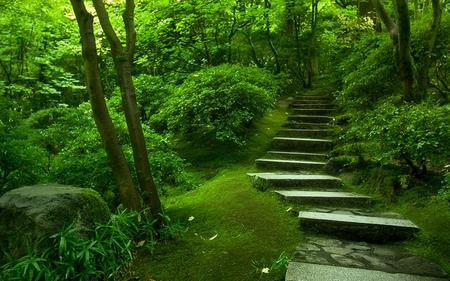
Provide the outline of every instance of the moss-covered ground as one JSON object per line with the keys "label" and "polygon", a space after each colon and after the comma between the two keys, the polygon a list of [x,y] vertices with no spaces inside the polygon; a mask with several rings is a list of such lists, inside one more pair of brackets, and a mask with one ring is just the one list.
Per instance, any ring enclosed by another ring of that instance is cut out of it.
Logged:
{"label": "moss-covered ground", "polygon": [[[204,139],[188,143],[180,142],[178,149],[183,157],[192,163],[191,170],[199,184],[197,188],[188,192],[169,191],[167,196],[163,198],[166,211],[172,220],[189,229],[181,238],[157,245],[152,253],[144,247],[139,250],[138,257],[133,263],[134,276],[140,276],[140,280],[172,281],[183,280],[205,281],[238,280],[284,280],[284,269],[262,273],[263,268],[272,266],[283,252],[289,257],[294,253],[296,245],[304,239],[304,233],[299,230],[297,218],[285,211],[290,207],[270,192],[262,192],[252,187],[252,180],[246,173],[256,171],[253,160],[264,155],[269,148],[271,140],[286,118],[288,109],[285,95],[270,114],[257,122],[247,133],[247,146],[240,147],[227,144],[215,144]],[[439,186],[439,180],[413,184],[411,189],[398,189],[398,183],[402,173],[390,167],[378,168],[368,167],[353,173],[341,175],[347,188],[373,196],[376,202],[373,208],[383,211],[399,212],[419,226],[422,232],[413,239],[398,244],[406,249],[423,255],[444,267],[450,273],[450,213],[448,205],[435,203],[432,199]]]}
{"label": "moss-covered ground", "polygon": [[240,147],[227,144],[219,144],[205,140],[191,142],[179,147],[180,153],[192,164],[191,169],[201,184],[195,189],[185,193],[172,191],[163,199],[166,212],[171,219],[189,228],[180,239],[157,245],[153,253],[143,247],[139,252],[138,257],[134,262],[133,270],[145,280],[153,279],[158,281],[195,280],[240,280],[283,280],[285,269],[271,270],[267,273],[261,273],[263,268],[272,266],[284,252],[287,257],[293,254],[296,246],[303,238],[303,234],[298,229],[297,219],[285,210],[289,208],[271,192],[260,192],[252,186],[253,179],[246,174],[255,171],[254,160],[266,153],[274,136],[286,118],[288,109],[285,95],[280,100],[273,111],[254,125],[247,133],[246,146]]}

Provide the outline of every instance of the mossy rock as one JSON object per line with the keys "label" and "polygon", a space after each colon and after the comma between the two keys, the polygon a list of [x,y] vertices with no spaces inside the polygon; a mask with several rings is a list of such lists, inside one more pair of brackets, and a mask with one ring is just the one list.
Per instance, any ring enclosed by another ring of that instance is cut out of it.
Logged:
{"label": "mossy rock", "polygon": [[35,245],[42,237],[58,233],[62,227],[72,225],[79,230],[78,235],[83,238],[88,238],[90,230],[94,229],[96,223],[106,223],[110,218],[110,213],[106,204],[97,192],[91,189],[86,189],[56,184],[48,184],[44,185],[27,186],[10,191],[4,194],[0,199],[0,247],[16,258],[21,256],[27,254],[24,241],[28,240],[31,245]]}

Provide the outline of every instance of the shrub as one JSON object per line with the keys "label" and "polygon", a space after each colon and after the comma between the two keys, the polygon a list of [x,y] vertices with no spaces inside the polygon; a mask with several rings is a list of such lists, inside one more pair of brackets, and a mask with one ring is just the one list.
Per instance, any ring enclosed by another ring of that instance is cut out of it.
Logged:
{"label": "shrub", "polygon": [[159,123],[164,123],[171,132],[180,132],[184,137],[193,133],[196,137],[210,133],[214,133],[216,139],[220,141],[229,141],[243,145],[246,131],[254,120],[261,117],[274,106],[279,88],[278,84],[273,75],[261,69],[226,64],[205,69],[189,76],[170,99],[165,103],[163,108],[153,120]]}
{"label": "shrub", "polygon": [[35,184],[41,180],[45,175],[46,159],[44,151],[34,143],[33,138],[34,133],[23,121],[20,114],[9,107],[13,107],[12,102],[8,99],[0,97],[0,196],[5,192],[21,186]]}
{"label": "shrub", "polygon": [[450,125],[448,122],[448,116],[450,116],[450,106],[446,106],[440,107],[428,102],[419,104],[407,103],[398,103],[401,98],[399,96],[388,99],[373,111],[366,113],[365,117],[357,121],[349,131],[343,137],[350,143],[355,141],[359,142],[363,147],[364,151],[369,157],[374,158],[386,164],[394,160],[403,160],[410,166],[414,175],[418,176],[426,173],[426,168],[430,166],[437,169],[441,169],[450,156],[450,144],[447,139],[450,139]]}

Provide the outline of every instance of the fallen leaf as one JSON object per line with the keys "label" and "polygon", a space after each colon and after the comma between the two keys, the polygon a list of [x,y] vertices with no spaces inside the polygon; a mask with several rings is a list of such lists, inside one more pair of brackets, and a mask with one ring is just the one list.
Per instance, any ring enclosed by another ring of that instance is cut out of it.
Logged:
{"label": "fallen leaf", "polygon": [[138,248],[142,247],[145,243],[145,240],[141,240],[143,241],[138,242],[136,246]]}

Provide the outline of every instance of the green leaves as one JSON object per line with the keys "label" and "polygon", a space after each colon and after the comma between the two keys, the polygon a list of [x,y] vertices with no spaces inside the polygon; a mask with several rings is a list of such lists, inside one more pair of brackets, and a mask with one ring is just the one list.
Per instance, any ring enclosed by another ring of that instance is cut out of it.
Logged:
{"label": "green leaves", "polygon": [[431,103],[414,104],[397,102],[400,97],[392,97],[381,104],[374,110],[366,113],[364,117],[357,121],[347,133],[344,137],[345,140],[355,140],[362,145],[367,156],[378,160],[385,164],[395,161],[405,161],[414,169],[414,173],[421,174],[419,170],[425,166],[432,167],[439,170],[445,165],[447,160],[450,155],[450,144],[447,139],[450,139],[450,126],[448,116],[450,116],[450,106],[439,107]]}
{"label": "green leaves", "polygon": [[261,117],[274,106],[279,88],[278,83],[271,74],[263,70],[255,68],[247,68],[237,65],[224,65],[209,68],[191,75],[177,90],[175,94],[164,104],[163,109],[154,117],[153,122],[165,123],[170,132],[179,132],[185,137],[199,138],[210,133],[214,134],[217,141],[230,141],[240,145],[244,144],[246,131],[254,120]]}

